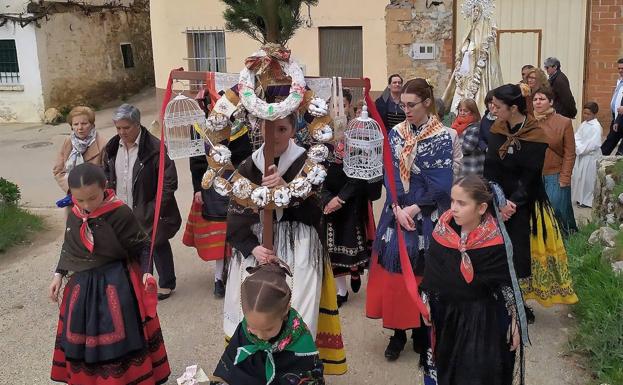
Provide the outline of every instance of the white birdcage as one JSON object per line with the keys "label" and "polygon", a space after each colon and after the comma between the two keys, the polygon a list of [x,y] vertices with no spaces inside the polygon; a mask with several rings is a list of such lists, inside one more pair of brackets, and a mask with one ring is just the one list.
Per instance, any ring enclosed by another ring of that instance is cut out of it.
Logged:
{"label": "white birdcage", "polygon": [[171,159],[177,159],[205,155],[204,137],[206,130],[206,118],[204,112],[195,100],[180,94],[168,103],[164,115],[164,131],[168,154]]}
{"label": "white birdcage", "polygon": [[363,105],[361,116],[353,120],[348,124],[348,128],[344,135],[344,151],[343,166],[345,174],[349,177],[358,179],[369,180],[377,179],[383,175],[383,136],[379,124],[368,116],[367,106]]}

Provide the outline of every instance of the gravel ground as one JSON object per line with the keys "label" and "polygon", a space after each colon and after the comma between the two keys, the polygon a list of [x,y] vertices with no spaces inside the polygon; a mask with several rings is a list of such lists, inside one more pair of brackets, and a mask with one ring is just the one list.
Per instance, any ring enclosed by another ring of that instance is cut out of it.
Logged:
{"label": "gravel ground", "polygon": [[[53,126],[25,124],[0,125],[0,151],[3,155],[0,164],[0,175],[19,184],[22,190],[23,203],[33,211],[46,217],[48,228],[30,244],[17,247],[4,255],[0,253],[0,281],[3,285],[3,298],[0,302],[0,356],[4,357],[0,370],[0,384],[50,384],[49,375],[58,307],[47,299],[46,292],[59,253],[64,216],[63,210],[53,208],[53,202],[63,196],[51,176],[52,161],[68,130],[67,125]],[[197,363],[208,372],[213,369],[224,347],[222,328],[222,302],[213,298],[213,264],[200,261],[193,250],[181,245],[181,232],[172,240],[178,280],[177,288],[172,297],[159,305],[159,312],[168,353],[173,372],[169,384],[176,384],[175,380],[183,371],[185,366]],[[328,384],[421,384],[421,376],[417,367],[417,354],[407,349],[396,363],[387,363],[382,355],[390,333],[381,329],[379,321],[367,319],[364,315],[365,301],[365,283],[359,293],[351,296],[340,312],[349,368],[347,375],[328,378]],[[566,307],[543,308],[535,305],[537,321],[530,329],[532,344],[527,350],[527,385],[578,385],[591,383],[577,358],[567,355],[567,340],[574,327]],[[192,191],[188,161],[176,161],[181,186],[176,195],[183,217],[188,213]],[[158,113],[153,90],[148,90],[130,100],[142,110],[144,124],[148,125]],[[112,109],[97,112],[96,125],[105,136],[110,137],[115,133],[110,120]]]}

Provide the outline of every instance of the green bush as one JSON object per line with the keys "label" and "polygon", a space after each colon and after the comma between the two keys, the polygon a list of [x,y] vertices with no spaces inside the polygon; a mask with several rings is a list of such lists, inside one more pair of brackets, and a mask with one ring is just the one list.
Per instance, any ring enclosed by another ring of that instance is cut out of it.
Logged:
{"label": "green bush", "polygon": [[0,203],[8,205],[12,205],[14,206],[18,204],[21,197],[21,194],[18,186],[15,184],[5,179],[0,177]]}
{"label": "green bush", "polygon": [[43,220],[39,217],[15,205],[0,205],[0,253],[6,252],[9,247],[25,241],[37,231],[43,229]]}
{"label": "green bush", "polygon": [[578,328],[577,332],[570,342],[572,349],[586,355],[589,360],[591,370],[600,383],[615,384],[623,384],[623,276],[614,273],[609,263],[601,258],[602,247],[598,245],[591,245],[587,242],[591,233],[598,228],[596,224],[588,224],[577,233],[571,236],[568,241],[569,264],[574,282],[574,287],[579,298],[579,302],[571,308],[578,321]]}

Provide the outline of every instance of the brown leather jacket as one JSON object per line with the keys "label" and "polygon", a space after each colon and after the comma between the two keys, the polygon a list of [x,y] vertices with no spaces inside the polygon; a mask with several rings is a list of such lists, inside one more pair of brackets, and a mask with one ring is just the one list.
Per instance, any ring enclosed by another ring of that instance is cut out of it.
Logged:
{"label": "brown leather jacket", "polygon": [[560,173],[560,183],[562,187],[570,186],[571,182],[571,177],[576,157],[574,131],[571,120],[555,112],[545,119],[539,122],[540,125],[547,135],[549,146],[546,152],[543,170],[543,175],[550,175]]}
{"label": "brown leather jacket", "polygon": [[[64,193],[68,193],[69,190],[67,180],[68,174],[65,168],[65,163],[69,157],[72,147],[71,138],[67,137],[61,147],[54,164],[52,172],[55,179]],[[103,166],[102,153],[106,144],[106,140],[97,132],[95,141],[91,144],[83,155],[84,161],[90,163],[100,166]]]}

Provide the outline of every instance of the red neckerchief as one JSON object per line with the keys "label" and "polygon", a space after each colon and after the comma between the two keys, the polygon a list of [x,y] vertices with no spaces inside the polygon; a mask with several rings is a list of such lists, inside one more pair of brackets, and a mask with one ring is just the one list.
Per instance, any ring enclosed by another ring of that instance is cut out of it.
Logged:
{"label": "red neckerchief", "polygon": [[453,128],[456,130],[458,135],[461,135],[463,131],[467,128],[468,125],[476,121],[474,116],[470,114],[471,115],[465,116],[458,116],[454,121],[451,126]]}
{"label": "red neckerchief", "polygon": [[117,197],[113,189],[108,189],[104,191],[105,197],[103,202],[97,209],[92,212],[88,213],[81,209],[73,197],[72,198],[73,204],[72,213],[82,220],[82,224],[80,228],[80,237],[82,242],[89,252],[93,252],[94,246],[94,241],[92,232],[88,224],[88,219],[95,218],[112,211],[125,204],[124,202]]}
{"label": "red neckerchief", "polygon": [[434,230],[433,235],[434,239],[441,245],[449,248],[459,250],[461,254],[461,264],[460,269],[463,276],[467,283],[471,283],[474,275],[473,268],[467,250],[471,250],[504,244],[503,236],[498,226],[496,221],[491,214],[487,213],[484,219],[478,226],[478,227],[469,233],[466,238],[457,233],[452,227],[450,223],[453,218],[451,210],[447,210],[440,218]]}

